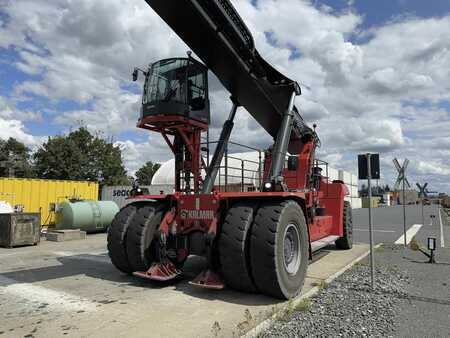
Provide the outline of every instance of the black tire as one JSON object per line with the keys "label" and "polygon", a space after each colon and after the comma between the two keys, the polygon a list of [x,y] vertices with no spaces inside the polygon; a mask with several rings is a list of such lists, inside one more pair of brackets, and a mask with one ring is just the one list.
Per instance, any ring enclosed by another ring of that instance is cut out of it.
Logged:
{"label": "black tire", "polygon": [[135,216],[137,209],[137,205],[127,205],[117,213],[108,229],[107,236],[107,247],[109,256],[114,266],[119,270],[125,273],[133,273],[132,269],[129,263],[126,248],[126,237],[128,228],[133,217]]}
{"label": "black tire", "polygon": [[242,202],[234,205],[229,209],[222,225],[218,244],[222,275],[227,285],[228,286],[239,291],[248,292],[257,292],[251,274],[249,248],[250,240],[251,228],[253,221],[256,208],[256,203],[248,202]]}
{"label": "black tire", "polygon": [[337,248],[347,250],[352,248],[353,244],[353,231],[352,214],[352,210],[350,202],[346,201],[344,201],[343,220],[343,237],[342,237],[335,241],[335,244]]}
{"label": "black tire", "polygon": [[[261,292],[267,295],[282,299],[289,299],[298,295],[302,289],[306,275],[308,263],[308,252],[309,248],[307,227],[303,212],[301,208],[297,202],[290,200],[285,201],[266,203],[259,208],[252,227],[252,232],[250,248],[251,266],[254,279],[257,289]],[[288,256],[292,259],[287,264],[296,263],[290,272],[285,263],[285,239],[287,233],[292,231],[296,236],[298,244],[297,254]]]}
{"label": "black tire", "polygon": [[132,271],[147,271],[155,259],[157,254],[158,244],[154,238],[166,210],[162,204],[153,203],[141,206],[137,211],[135,215],[132,219],[127,233],[126,244],[126,249],[129,263],[131,267]]}

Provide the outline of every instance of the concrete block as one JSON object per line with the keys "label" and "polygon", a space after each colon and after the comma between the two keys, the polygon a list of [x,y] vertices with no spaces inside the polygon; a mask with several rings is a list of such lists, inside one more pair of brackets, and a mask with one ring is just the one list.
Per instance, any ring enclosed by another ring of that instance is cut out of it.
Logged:
{"label": "concrete block", "polygon": [[362,208],[362,199],[360,198],[356,198],[348,196],[346,196],[345,199],[346,201],[350,202],[352,209],[357,209]]}
{"label": "concrete block", "polygon": [[352,174],[350,172],[344,171],[344,180],[343,178],[344,183],[348,184],[353,185],[352,180]]}
{"label": "concrete block", "polygon": [[350,196],[353,198],[358,198],[359,196],[358,186],[352,186],[354,185],[350,186]]}
{"label": "concrete block", "polygon": [[[328,168],[328,177],[330,181],[337,180],[339,180],[339,171],[336,169],[329,167]],[[326,175],[326,171],[325,174],[323,175]]]}
{"label": "concrete block", "polygon": [[68,230],[52,230],[46,233],[46,239],[49,241],[54,241],[58,242],[75,240],[86,239],[86,232],[79,229],[72,229]]}
{"label": "concrete block", "polygon": [[360,198],[353,198],[351,199],[352,201],[351,200],[352,208],[354,209],[358,209],[362,208],[362,199]]}

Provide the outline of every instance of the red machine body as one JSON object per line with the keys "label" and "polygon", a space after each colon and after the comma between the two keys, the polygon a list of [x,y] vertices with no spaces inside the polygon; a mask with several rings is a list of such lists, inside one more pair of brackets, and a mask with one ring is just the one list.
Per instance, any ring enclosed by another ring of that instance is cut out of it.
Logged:
{"label": "red machine body", "polygon": [[[331,243],[342,249],[348,249],[352,247],[351,206],[343,200],[348,191],[342,181],[329,181],[323,170],[328,171],[327,164],[315,158],[315,152],[320,142],[315,131],[307,126],[295,105],[295,97],[301,94],[299,85],[274,69],[257,52],[251,34],[229,0],[207,1],[145,0],[157,13],[194,51],[203,60],[203,64],[191,57],[166,59],[154,63],[144,72],[145,80],[141,114],[137,126],[161,134],[175,158],[174,193],[167,194],[135,196],[133,201],[119,212],[109,229],[108,248],[112,262],[120,270],[141,277],[159,281],[169,280],[181,275],[183,264],[189,255],[201,255],[207,258],[208,266],[190,283],[204,288],[221,289],[227,285],[240,291],[259,292],[279,298],[293,298],[300,292],[306,275],[307,262],[313,252]],[[244,107],[274,139],[273,146],[265,151],[263,160],[260,152],[256,173],[258,180],[252,183],[252,191],[247,191],[246,181],[249,171],[242,158],[240,168],[228,166],[227,155],[236,112],[239,106]],[[214,155],[210,159],[208,130],[210,118],[208,90],[208,69],[212,71],[231,94],[232,109],[214,149]],[[240,184],[230,186],[227,177],[241,177]],[[228,169],[240,170],[240,175],[230,175]],[[136,81],[139,69],[135,69],[133,77]],[[225,184],[220,182],[224,168]]]}

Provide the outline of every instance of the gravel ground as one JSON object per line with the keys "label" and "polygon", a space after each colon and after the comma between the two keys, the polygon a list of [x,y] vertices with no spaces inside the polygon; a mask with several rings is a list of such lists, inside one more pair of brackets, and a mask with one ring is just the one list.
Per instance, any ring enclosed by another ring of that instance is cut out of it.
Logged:
{"label": "gravel ground", "polygon": [[350,337],[354,336],[361,337],[386,337],[395,335],[396,323],[396,316],[402,305],[402,300],[406,299],[405,289],[409,282],[406,274],[393,267],[387,268],[378,266],[376,270],[377,281],[375,291],[370,290],[370,268],[365,264],[359,264],[336,279],[308,301],[304,301],[296,309],[292,309],[292,313],[277,321],[273,327],[263,333],[260,337]]}

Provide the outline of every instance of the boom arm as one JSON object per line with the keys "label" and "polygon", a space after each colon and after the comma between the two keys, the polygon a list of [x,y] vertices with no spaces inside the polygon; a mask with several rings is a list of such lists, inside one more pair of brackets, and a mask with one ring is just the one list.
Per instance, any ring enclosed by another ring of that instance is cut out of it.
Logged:
{"label": "boom arm", "polygon": [[[254,46],[253,38],[249,30],[229,0],[145,0],[149,5],[200,58],[205,64],[218,78],[224,86],[231,94],[275,140],[283,123],[284,114],[288,106],[293,92],[300,96],[300,88],[297,83],[280,73],[262,58]],[[306,134],[312,135],[316,138],[314,131],[305,124],[296,107],[294,106],[288,151],[292,154],[298,153],[299,149],[298,144]]]}

